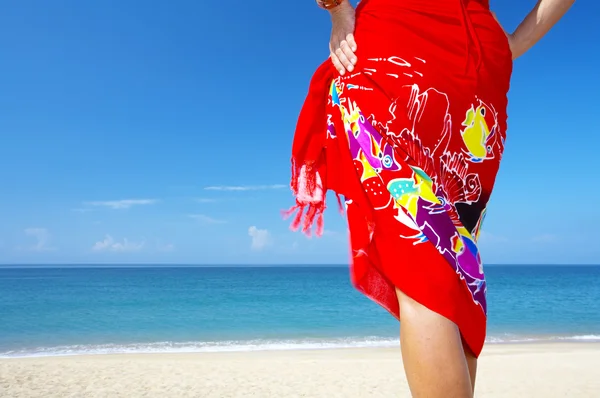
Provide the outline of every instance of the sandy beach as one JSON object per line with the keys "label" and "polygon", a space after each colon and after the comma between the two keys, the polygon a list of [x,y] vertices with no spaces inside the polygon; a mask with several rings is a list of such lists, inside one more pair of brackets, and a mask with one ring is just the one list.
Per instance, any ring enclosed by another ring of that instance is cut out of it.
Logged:
{"label": "sandy beach", "polygon": [[[389,348],[359,348],[334,350],[219,353],[141,354],[0,359],[0,397],[8,397],[266,397],[411,397],[403,372],[399,349]],[[481,358],[476,397],[600,397],[600,344],[547,344],[487,345]]]}

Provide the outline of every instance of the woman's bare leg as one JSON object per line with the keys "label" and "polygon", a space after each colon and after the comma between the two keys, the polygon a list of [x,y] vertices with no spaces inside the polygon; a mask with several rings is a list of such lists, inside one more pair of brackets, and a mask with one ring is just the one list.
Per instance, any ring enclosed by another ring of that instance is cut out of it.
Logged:
{"label": "woman's bare leg", "polygon": [[463,344],[464,352],[467,362],[472,388],[472,390],[474,393],[475,385],[477,369],[477,359],[472,352],[467,346]]}
{"label": "woman's bare leg", "polygon": [[402,356],[409,387],[414,398],[473,398],[473,386],[468,364],[459,331],[456,325],[446,318],[428,309],[414,300],[397,290],[397,294],[400,306],[401,320],[400,335]]}

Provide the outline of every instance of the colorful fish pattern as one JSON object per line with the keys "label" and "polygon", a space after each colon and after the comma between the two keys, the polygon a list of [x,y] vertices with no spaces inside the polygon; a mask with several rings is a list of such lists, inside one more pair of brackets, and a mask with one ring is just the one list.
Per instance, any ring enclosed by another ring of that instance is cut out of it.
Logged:
{"label": "colorful fish pattern", "polygon": [[[353,101],[352,90],[370,90],[354,83],[352,76],[335,78],[330,87],[330,105],[340,113],[357,175],[374,210],[394,209],[396,221],[414,232],[401,237],[412,241],[413,245],[432,244],[465,282],[475,301],[486,311],[486,285],[482,262],[477,243],[486,211],[487,197],[482,201],[482,184],[476,166],[502,155],[504,142],[493,106],[477,98],[464,111],[464,117],[460,121],[460,137],[452,133],[452,118],[448,110],[440,119],[440,131],[429,131],[424,134],[436,134],[438,138],[433,145],[425,145],[422,141],[423,133],[419,124],[430,102],[436,102],[436,109],[450,109],[449,96],[433,88],[423,88],[416,84],[410,85],[409,101],[397,99],[390,108],[390,121],[382,122],[362,111],[361,107]],[[334,140],[339,133],[331,120],[339,116],[330,111],[327,137]],[[374,63],[382,61],[393,62],[389,59],[370,59]],[[376,67],[364,69],[376,74]],[[402,68],[411,64],[404,61]]]}

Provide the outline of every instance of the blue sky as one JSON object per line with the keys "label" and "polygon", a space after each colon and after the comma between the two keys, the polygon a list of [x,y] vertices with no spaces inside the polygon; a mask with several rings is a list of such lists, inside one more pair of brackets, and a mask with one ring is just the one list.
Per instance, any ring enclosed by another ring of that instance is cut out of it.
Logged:
{"label": "blue sky", "polygon": [[[332,204],[326,215],[326,235],[321,239],[305,239],[301,234],[290,232],[279,211],[293,204],[288,185],[290,148],[295,122],[314,68],[326,57],[330,25],[327,14],[316,7],[313,0],[272,2],[120,1],[31,0],[4,3],[0,23],[0,263],[251,263],[346,263],[348,258],[345,222]],[[597,72],[600,6],[593,2],[579,2],[538,46],[515,63],[509,109],[509,140],[480,243],[486,263],[600,263],[599,224],[600,123],[598,119],[600,78]],[[491,5],[507,30],[513,29],[536,1],[495,1]]]}

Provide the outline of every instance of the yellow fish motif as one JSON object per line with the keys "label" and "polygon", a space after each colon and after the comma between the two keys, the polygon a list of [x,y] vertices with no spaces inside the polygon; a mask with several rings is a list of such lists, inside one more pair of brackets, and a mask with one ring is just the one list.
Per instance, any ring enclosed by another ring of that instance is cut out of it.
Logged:
{"label": "yellow fish motif", "polygon": [[431,203],[437,204],[441,204],[438,198],[433,191],[433,182],[431,178],[421,169],[416,167],[410,167],[414,170],[415,184],[417,187],[419,196],[423,199]]}
{"label": "yellow fish motif", "polygon": [[425,172],[419,168],[410,166],[414,171],[413,178],[394,179],[388,183],[388,190],[399,205],[406,209],[411,216],[416,219],[418,207],[418,199],[421,198],[430,203],[439,204],[441,203],[433,191],[432,186],[433,182]]}
{"label": "yellow fish motif", "polygon": [[476,109],[472,107],[467,111],[465,120],[461,123],[465,128],[461,133],[462,137],[472,161],[479,162],[483,161],[487,156],[488,151],[487,144],[488,139],[491,133],[485,119],[486,109],[483,105],[479,105]]}
{"label": "yellow fish motif", "polygon": [[368,161],[362,150],[359,155],[360,159],[359,160],[362,164],[363,165],[363,169],[361,177],[361,182],[363,182],[369,179],[370,178],[378,176],[377,172],[375,171]]}

